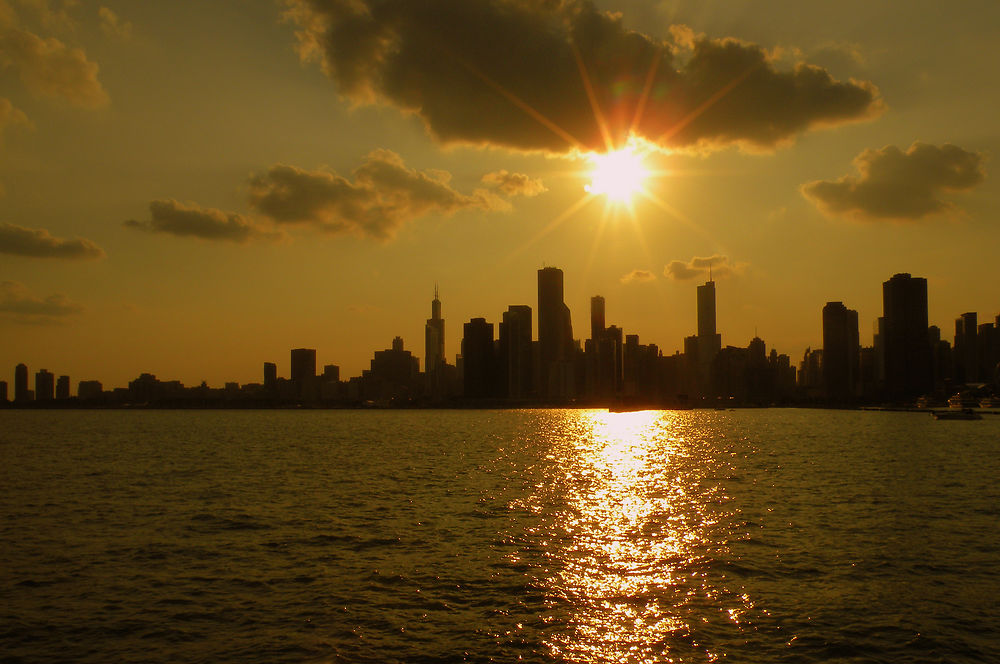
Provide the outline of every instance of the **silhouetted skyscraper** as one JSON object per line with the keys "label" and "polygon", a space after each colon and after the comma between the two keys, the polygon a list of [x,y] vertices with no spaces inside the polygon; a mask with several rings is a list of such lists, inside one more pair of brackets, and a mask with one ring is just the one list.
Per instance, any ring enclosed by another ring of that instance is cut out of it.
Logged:
{"label": "silhouetted skyscraper", "polygon": [[503,315],[499,328],[499,347],[498,368],[500,375],[500,386],[507,397],[511,399],[525,399],[532,395],[534,376],[532,357],[532,311],[529,305],[511,305]]}
{"label": "silhouetted skyscraper", "polygon": [[35,397],[36,401],[51,401],[54,397],[54,375],[46,370],[42,369],[35,374]]}
{"label": "silhouetted skyscraper", "polygon": [[8,385],[6,381],[0,381],[0,402],[6,403],[8,399]]}
{"label": "silhouetted skyscraper", "polygon": [[926,279],[912,277],[907,273],[900,273],[883,283],[883,310],[885,319],[883,344],[884,350],[886,395],[890,399],[910,399],[929,392],[932,387],[930,347],[928,335],[928,304]]}
{"label": "silhouetted skyscraper", "polygon": [[596,342],[600,340],[606,327],[605,314],[605,301],[604,297],[598,295],[591,298],[591,339]]}
{"label": "silhouetted skyscraper", "polygon": [[313,396],[314,386],[316,379],[316,349],[310,349],[300,348],[291,350],[290,357],[290,379],[296,388],[297,396],[304,399]]}
{"label": "silhouetted skyscraper", "polygon": [[70,377],[66,375],[60,375],[56,381],[55,398],[60,400],[70,399]]}
{"label": "silhouetted skyscraper", "polygon": [[956,378],[959,383],[976,382],[979,377],[979,350],[977,316],[977,312],[968,312],[961,315],[955,322],[954,362]]}
{"label": "silhouetted skyscraper", "polygon": [[[441,311],[441,302],[439,298],[437,286],[435,284],[434,297],[432,304],[432,317],[425,322],[425,371],[429,377],[439,372],[442,364],[446,362],[445,345],[445,329]],[[432,388],[436,380],[431,377]]]}
{"label": "silhouetted skyscraper", "polygon": [[24,402],[30,400],[30,395],[28,387],[28,368],[25,364],[21,363],[15,367],[14,392],[14,402]]}
{"label": "silhouetted skyscraper", "polygon": [[697,322],[698,332],[694,347],[696,351],[696,375],[697,391],[704,396],[713,393],[712,380],[712,365],[721,348],[721,335],[716,332],[716,298],[715,283],[712,279],[697,288]]}
{"label": "silhouetted skyscraper", "polygon": [[538,332],[540,367],[540,392],[543,397],[554,398],[565,398],[571,395],[573,377],[571,360],[573,347],[572,327],[570,312],[563,300],[563,273],[559,268],[547,267],[538,270]]}
{"label": "silhouetted skyscraper", "polygon": [[841,302],[828,302],[822,310],[823,335],[822,373],[825,399],[837,403],[847,403],[853,401],[856,395],[860,353],[858,319],[857,311],[849,309]]}
{"label": "silhouetted skyscraper", "polygon": [[277,368],[275,363],[265,362],[263,366],[263,382],[265,390],[273,390],[277,389]]}
{"label": "silhouetted skyscraper", "polygon": [[494,326],[483,318],[474,318],[463,326],[462,352],[464,396],[472,398],[496,397],[496,359],[494,351]]}

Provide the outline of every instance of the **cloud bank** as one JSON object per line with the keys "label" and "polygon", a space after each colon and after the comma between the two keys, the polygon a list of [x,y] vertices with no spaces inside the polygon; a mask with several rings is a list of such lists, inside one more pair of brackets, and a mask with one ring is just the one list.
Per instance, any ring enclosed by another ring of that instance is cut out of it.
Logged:
{"label": "cloud bank", "polygon": [[11,281],[2,281],[0,285],[0,314],[8,315],[22,322],[32,322],[37,323],[52,322],[79,313],[84,310],[81,306],[71,302],[64,295],[56,294],[43,298],[38,297],[31,293],[27,287],[20,283]]}
{"label": "cloud bank", "polygon": [[21,126],[30,127],[31,124],[26,115],[18,109],[6,98],[0,98],[0,139],[2,139],[4,131],[9,127],[16,126]]}
{"label": "cloud bank", "polygon": [[886,146],[879,150],[867,149],[855,158],[853,163],[859,175],[847,175],[833,181],[815,181],[804,184],[800,189],[803,195],[826,214],[847,216],[865,219],[910,221],[954,209],[954,205],[941,199],[941,194],[969,191],[985,179],[985,155],[948,144],[937,146],[915,141],[905,153],[895,146]]}
{"label": "cloud bank", "polygon": [[869,119],[885,109],[877,89],[870,82],[836,80],[823,68],[801,63],[782,71],[774,58],[759,46],[734,39],[709,39],[675,28],[675,42],[667,42],[624,28],[620,16],[596,9],[590,1],[534,2],[524,0],[285,0],[286,16],[298,25],[298,52],[304,60],[317,60],[342,94],[358,104],[387,103],[419,116],[437,141],[496,146],[517,150],[565,153],[574,149],[603,151],[608,143],[622,145],[631,130],[655,144],[676,149],[715,149],[735,145],[752,150],[769,150],[810,129]]}
{"label": "cloud bank", "polygon": [[253,239],[278,239],[282,234],[267,230],[243,216],[213,208],[205,208],[193,203],[181,203],[175,200],[153,200],[149,205],[151,219],[147,222],[132,220],[125,221],[124,226],[135,229],[184,237],[194,237],[211,241],[225,241],[239,243],[245,243]]}
{"label": "cloud bank", "polygon": [[727,256],[716,254],[709,257],[693,257],[689,261],[673,260],[664,268],[664,275],[674,280],[688,280],[696,278],[722,278],[742,274],[747,264],[734,262]]}
{"label": "cloud bank", "polygon": [[91,241],[80,238],[67,239],[54,237],[46,229],[31,229],[8,223],[0,223],[0,253],[41,258],[74,259],[96,259],[105,257],[105,252]]}
{"label": "cloud bank", "polygon": [[388,241],[406,223],[430,213],[451,214],[465,209],[509,210],[510,204],[493,192],[477,189],[468,196],[451,187],[449,173],[434,170],[420,171],[407,167],[400,156],[388,150],[380,149],[369,154],[361,165],[353,171],[353,180],[325,170],[309,171],[286,165],[273,165],[266,173],[253,177],[249,184],[250,206],[276,223],[312,225],[332,234],[352,234]]}

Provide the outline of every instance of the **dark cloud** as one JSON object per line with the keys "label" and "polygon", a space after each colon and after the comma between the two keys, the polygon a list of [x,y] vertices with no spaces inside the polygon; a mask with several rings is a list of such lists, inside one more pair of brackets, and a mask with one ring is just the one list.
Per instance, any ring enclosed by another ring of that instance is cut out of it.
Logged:
{"label": "dark cloud", "polygon": [[482,177],[482,182],[492,186],[503,195],[510,197],[520,195],[530,197],[543,193],[548,190],[540,180],[521,173],[512,173],[505,170],[488,173]]}
{"label": "dark cloud", "polygon": [[57,294],[44,298],[40,298],[31,293],[27,287],[17,282],[3,281],[0,285],[0,314],[8,315],[22,322],[54,322],[58,319],[79,313],[84,310],[80,305],[70,302],[65,296]]}
{"label": "dark cloud", "polygon": [[183,203],[173,200],[156,200],[149,204],[151,219],[148,223],[131,220],[124,222],[124,226],[141,230],[164,233],[186,237],[195,237],[207,240],[244,243],[252,239],[277,239],[281,234],[264,229],[250,220],[240,215],[212,208],[203,208],[193,203]]}
{"label": "dark cloud", "polygon": [[357,103],[389,103],[420,116],[437,140],[562,153],[575,148],[603,150],[607,143],[621,145],[633,126],[635,133],[655,143],[672,148],[708,149],[734,145],[760,150],[770,149],[808,129],[867,119],[884,110],[877,90],[870,82],[837,81],[823,68],[802,63],[783,71],[762,47],[733,39],[709,39],[690,35],[679,43],[664,42],[623,27],[620,16],[598,10],[587,0],[536,2],[526,0],[285,0],[288,16],[298,24],[299,51],[302,58],[318,60],[342,93]]}
{"label": "dark cloud", "polygon": [[915,220],[925,216],[950,210],[954,205],[939,198],[942,193],[969,191],[985,179],[984,154],[968,151],[950,144],[939,146],[916,142],[905,152],[894,146],[887,146],[879,150],[866,149],[853,162],[859,176],[848,175],[833,181],[814,181],[800,187],[804,196],[827,214],[874,219]]}
{"label": "dark cloud", "polygon": [[687,261],[673,260],[664,268],[664,275],[675,280],[687,280],[702,277],[706,278],[710,276],[714,278],[725,277],[741,274],[746,267],[744,263],[735,263],[727,256],[715,254],[709,257],[694,257]]}
{"label": "dark cloud", "polygon": [[0,253],[42,258],[79,259],[93,259],[105,257],[105,252],[91,241],[80,238],[67,239],[54,237],[46,229],[31,229],[7,223],[0,223]]}
{"label": "dark cloud", "polygon": [[265,174],[253,177],[248,185],[251,206],[277,223],[310,224],[332,233],[351,233],[383,240],[391,238],[400,227],[409,221],[430,213],[450,214],[463,209],[507,210],[510,204],[490,191],[476,190],[470,195],[462,194],[449,185],[450,175],[442,171],[418,171],[407,167],[399,155],[387,150],[376,150],[369,154],[363,164],[353,171],[354,181],[327,171],[308,171],[286,165],[274,165]]}
{"label": "dark cloud", "polygon": [[620,281],[624,284],[637,283],[641,283],[653,281],[656,279],[656,274],[646,270],[636,269],[631,272],[621,277]]}

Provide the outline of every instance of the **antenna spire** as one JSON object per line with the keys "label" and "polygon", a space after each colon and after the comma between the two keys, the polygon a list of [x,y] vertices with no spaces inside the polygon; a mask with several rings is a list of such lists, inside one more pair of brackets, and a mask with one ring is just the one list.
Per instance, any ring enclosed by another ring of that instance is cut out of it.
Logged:
{"label": "antenna spire", "polygon": [[434,289],[434,299],[439,299],[439,291],[438,284],[439,283],[435,282]]}

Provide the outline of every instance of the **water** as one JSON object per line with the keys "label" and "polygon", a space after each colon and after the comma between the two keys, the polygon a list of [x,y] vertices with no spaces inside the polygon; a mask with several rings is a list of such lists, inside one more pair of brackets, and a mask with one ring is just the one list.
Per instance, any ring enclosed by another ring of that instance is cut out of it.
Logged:
{"label": "water", "polygon": [[1000,661],[1000,416],[973,422],[939,422],[924,414],[788,410],[610,413],[556,411],[226,411],[0,411],[0,662],[23,662],[983,662]]}

